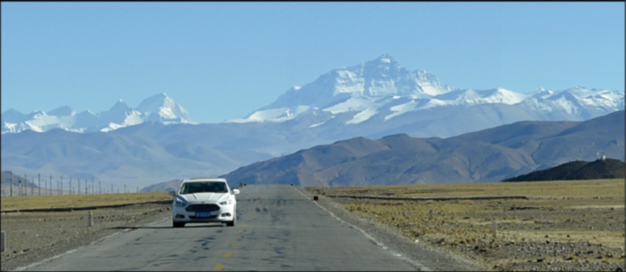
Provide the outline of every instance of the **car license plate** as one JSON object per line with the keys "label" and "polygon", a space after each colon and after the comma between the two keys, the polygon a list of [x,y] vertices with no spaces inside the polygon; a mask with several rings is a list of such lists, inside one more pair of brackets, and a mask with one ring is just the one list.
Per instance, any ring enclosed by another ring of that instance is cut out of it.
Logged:
{"label": "car license plate", "polygon": [[196,217],[209,217],[211,216],[211,212],[196,212]]}

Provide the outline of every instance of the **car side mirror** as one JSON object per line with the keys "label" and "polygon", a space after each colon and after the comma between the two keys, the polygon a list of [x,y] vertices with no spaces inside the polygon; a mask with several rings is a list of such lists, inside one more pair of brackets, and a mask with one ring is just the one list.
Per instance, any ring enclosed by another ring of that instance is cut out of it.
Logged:
{"label": "car side mirror", "polygon": [[240,193],[241,192],[237,189],[233,189],[233,191],[232,191],[234,195],[236,195]]}

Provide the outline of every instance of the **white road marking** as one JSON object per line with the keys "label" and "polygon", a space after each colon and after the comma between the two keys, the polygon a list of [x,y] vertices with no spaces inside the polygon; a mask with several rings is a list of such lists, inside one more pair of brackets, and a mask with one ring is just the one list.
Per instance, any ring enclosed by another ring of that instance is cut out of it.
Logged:
{"label": "white road marking", "polygon": [[[393,251],[394,250],[389,250],[387,246],[377,240],[369,234],[363,230],[351,224],[344,221],[335,215],[330,211],[326,209],[320,205],[315,201],[312,202],[325,211],[329,213],[332,217],[336,219],[342,223],[347,225],[359,231],[366,237],[385,250],[387,250],[393,255],[411,264],[416,267],[422,271],[434,271],[418,262],[402,256],[402,255]],[[293,189],[295,190],[307,199],[311,199],[308,197],[300,191],[294,187]]]}

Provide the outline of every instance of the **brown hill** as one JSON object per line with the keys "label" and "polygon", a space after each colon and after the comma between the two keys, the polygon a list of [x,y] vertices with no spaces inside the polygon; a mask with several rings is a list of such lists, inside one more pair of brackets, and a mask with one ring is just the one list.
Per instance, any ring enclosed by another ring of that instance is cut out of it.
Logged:
{"label": "brown hill", "polygon": [[574,160],[595,158],[598,152],[603,152],[610,157],[624,159],[624,111],[619,111],[608,115],[583,122],[521,122],[445,139],[437,138],[413,138],[405,134],[392,135],[376,140],[359,137],[298,151],[293,154],[255,163],[238,169],[224,176],[232,183],[265,184],[290,184],[308,186],[341,186],[444,183],[499,181],[538,169],[543,169]]}
{"label": "brown hill", "polygon": [[603,179],[625,178],[625,163],[621,161],[613,159],[607,159],[603,160],[599,159],[591,162],[579,161],[575,161],[563,164],[556,167],[534,172],[527,174],[504,180],[505,182],[524,181],[538,181],[561,180],[580,180]]}

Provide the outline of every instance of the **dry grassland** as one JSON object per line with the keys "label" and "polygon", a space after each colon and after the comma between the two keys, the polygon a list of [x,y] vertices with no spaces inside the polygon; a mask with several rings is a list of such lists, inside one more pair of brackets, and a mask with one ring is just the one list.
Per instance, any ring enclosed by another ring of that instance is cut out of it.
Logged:
{"label": "dry grassland", "polygon": [[[486,196],[522,195],[530,199],[419,201],[360,200],[345,198],[333,198],[343,204],[346,209],[384,225],[413,240],[430,244],[483,262],[486,266],[495,270],[567,270],[609,270],[624,269],[624,247],[625,235],[624,198],[625,184],[624,179],[606,180],[493,183],[430,185],[354,187],[324,188],[312,187],[306,189],[321,195],[356,195],[405,197]],[[493,221],[497,221],[497,238],[493,238]]]}
{"label": "dry grassland", "polygon": [[153,192],[151,193],[137,193],[115,194],[83,195],[40,196],[2,197],[1,206],[1,210],[17,210],[34,209],[57,208],[80,207],[107,205],[126,204],[150,202],[165,200],[170,200],[173,198],[166,192]]}

